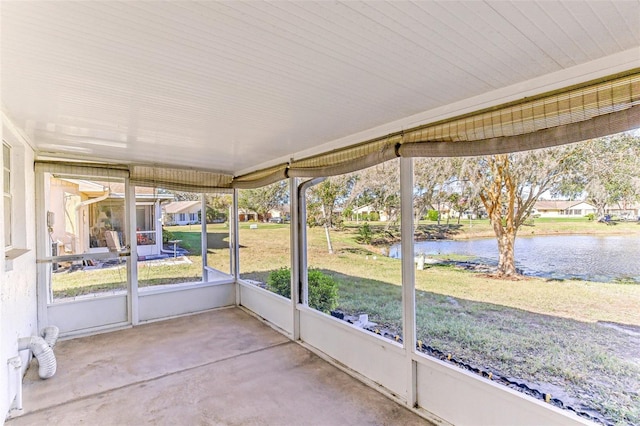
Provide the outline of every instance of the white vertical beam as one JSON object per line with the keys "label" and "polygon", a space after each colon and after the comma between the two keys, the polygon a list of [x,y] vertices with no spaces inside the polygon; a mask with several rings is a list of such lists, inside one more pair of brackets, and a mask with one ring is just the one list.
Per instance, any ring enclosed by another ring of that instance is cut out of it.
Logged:
{"label": "white vertical beam", "polygon": [[300,292],[298,302],[304,305],[308,305],[308,261],[307,252],[308,248],[307,233],[307,214],[306,191],[309,188],[323,181],[326,178],[317,178],[305,182],[299,186],[297,193],[298,203],[298,223],[299,264]]}
{"label": "white vertical beam", "polygon": [[416,349],[415,295],[414,233],[413,212],[413,158],[400,158],[401,206],[401,247],[402,269],[402,292],[403,314],[403,340],[406,353],[407,367],[406,381],[407,389],[407,404],[413,408],[417,403],[416,364],[414,360]]}
{"label": "white vertical beam", "polygon": [[[35,206],[36,212],[35,216],[36,220],[36,259],[42,259],[51,255],[51,240],[48,233],[46,216],[48,195],[46,193],[44,173],[40,172],[36,172],[35,177]],[[50,284],[52,264],[46,263],[37,263],[37,314],[38,330],[49,325],[48,322],[47,308],[48,304],[52,302],[52,292]],[[57,219],[62,220],[63,218]]]}
{"label": "white vertical beam", "polygon": [[154,202],[154,211],[153,216],[155,223],[154,222],[155,232],[155,236],[156,246],[159,242],[161,249],[163,246],[163,226],[164,224],[162,220],[162,211],[161,202],[158,198]]}
{"label": "white vertical beam", "polygon": [[296,197],[298,205],[297,211],[298,215],[297,222],[298,242],[299,252],[298,250],[299,280],[299,287],[300,291],[299,298],[295,301],[308,306],[308,265],[307,250],[308,246],[307,241],[307,213],[306,190],[324,181],[326,177],[322,177],[306,181],[298,186],[296,192]]}
{"label": "white vertical beam", "polygon": [[201,246],[202,268],[202,281],[208,281],[207,262],[207,252],[208,248],[207,235],[206,210],[206,194],[202,192],[201,197]]}
{"label": "white vertical beam", "polygon": [[229,219],[230,240],[232,244],[231,251],[231,274],[234,276],[236,284],[236,305],[241,305],[241,294],[238,282],[240,278],[240,268],[239,261],[240,263],[239,252],[239,226],[238,203],[238,189],[233,189],[232,206]]}
{"label": "white vertical beam", "polygon": [[300,336],[300,326],[299,313],[297,306],[300,299],[299,291],[300,285],[300,268],[301,250],[306,250],[306,247],[301,247],[299,238],[300,234],[300,219],[298,186],[299,178],[290,178],[289,181],[290,192],[289,190],[290,206],[290,243],[291,265],[291,303],[293,322],[292,336],[293,340],[299,340]]}
{"label": "white vertical beam", "polygon": [[130,254],[127,258],[126,263],[127,267],[128,305],[128,321],[133,325],[139,324],[139,308],[138,273],[138,267],[136,221],[136,206],[135,187],[131,185],[128,177],[125,181],[125,209],[126,215],[125,228],[125,232],[128,237],[128,245],[130,250]]}

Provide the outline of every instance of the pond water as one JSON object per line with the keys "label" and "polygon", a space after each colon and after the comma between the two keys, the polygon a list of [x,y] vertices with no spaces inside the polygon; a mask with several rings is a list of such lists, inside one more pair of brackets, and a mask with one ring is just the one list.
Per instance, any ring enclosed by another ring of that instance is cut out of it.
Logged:
{"label": "pond water", "polygon": [[[556,236],[521,237],[516,238],[515,250],[516,266],[526,275],[558,279],[578,279],[603,282],[610,282],[618,279],[633,280],[640,283],[640,236],[610,236],[564,235]],[[471,256],[471,262],[497,265],[498,253],[496,239],[458,240],[440,240],[415,242],[415,254],[438,255],[455,254]],[[390,257],[400,258],[400,245],[395,245],[390,248]]]}

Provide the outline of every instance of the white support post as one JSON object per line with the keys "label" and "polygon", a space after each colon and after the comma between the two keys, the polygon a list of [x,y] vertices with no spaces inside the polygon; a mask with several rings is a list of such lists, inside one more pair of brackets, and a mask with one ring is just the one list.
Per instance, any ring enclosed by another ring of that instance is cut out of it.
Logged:
{"label": "white support post", "polygon": [[201,220],[201,246],[202,268],[202,282],[208,282],[207,259],[207,253],[208,247],[207,232],[206,209],[207,208],[206,201],[206,194],[202,192],[201,197],[201,212],[200,216]]}
{"label": "white support post", "polygon": [[297,186],[296,193],[296,198],[298,206],[296,210],[298,214],[297,222],[298,244],[298,268],[300,294],[296,301],[304,305],[308,305],[308,275],[307,242],[307,215],[306,190],[324,181],[325,177],[308,180]]}
{"label": "white support post", "polygon": [[[35,187],[36,195],[35,199],[37,240],[36,243],[36,258],[41,259],[51,256],[51,250],[52,242],[49,236],[47,225],[47,198],[44,173],[40,172],[36,172],[35,179]],[[52,265],[47,263],[37,263],[37,314],[38,330],[48,326],[48,312],[47,305],[53,301],[52,289],[50,284],[51,278],[51,271]]]}
{"label": "white support post", "polygon": [[414,234],[413,211],[413,158],[401,158],[400,162],[401,204],[401,247],[402,269],[402,292],[403,314],[403,340],[406,353],[407,365],[407,405],[414,408],[417,403],[416,364],[414,360],[416,350],[416,341],[415,296]]}
{"label": "white support post", "polygon": [[127,258],[126,264],[127,266],[128,296],[129,301],[128,306],[128,321],[133,325],[139,324],[139,305],[138,268],[136,220],[136,206],[135,187],[131,185],[128,177],[125,181],[125,209],[126,215],[125,228],[125,232],[129,237],[128,239],[130,254]]}
{"label": "white support post", "polygon": [[232,206],[229,218],[230,240],[232,245],[231,250],[231,273],[234,277],[236,284],[236,304],[238,307],[241,303],[241,296],[240,287],[238,283],[240,279],[240,268],[239,264],[240,260],[239,255],[239,226],[238,203],[238,189],[233,189]]}
{"label": "white support post", "polygon": [[299,178],[289,178],[290,196],[290,243],[291,265],[291,302],[293,321],[293,328],[292,333],[293,340],[299,340],[300,336],[300,328],[299,313],[297,306],[300,299],[299,291],[300,285],[300,268],[301,250],[305,250],[307,247],[301,247],[299,238],[300,230],[299,199],[298,188]]}
{"label": "white support post", "polygon": [[301,291],[299,302],[304,305],[308,305],[308,272],[307,243],[307,226],[306,228],[307,219],[306,190],[324,181],[327,178],[316,178],[300,184],[296,192],[296,196],[298,204],[298,227],[299,263],[300,293]]}

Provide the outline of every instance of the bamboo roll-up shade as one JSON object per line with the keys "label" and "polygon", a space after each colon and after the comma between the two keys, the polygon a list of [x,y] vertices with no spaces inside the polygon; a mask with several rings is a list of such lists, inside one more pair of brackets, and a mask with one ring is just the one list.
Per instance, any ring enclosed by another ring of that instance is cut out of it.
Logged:
{"label": "bamboo roll-up shade", "polygon": [[256,188],[274,183],[287,178],[288,176],[287,172],[288,164],[281,164],[276,166],[236,177],[233,179],[232,186],[233,188],[242,189],[251,189]]}
{"label": "bamboo roll-up shade", "polygon": [[626,75],[596,82],[576,88],[525,99],[471,114],[409,129],[339,150],[292,162],[288,171],[288,177],[316,177],[338,175],[363,169],[389,160],[397,156],[410,157],[447,157],[488,155],[545,148],[610,135],[640,127],[639,109],[640,105],[640,73],[636,70]]}
{"label": "bamboo roll-up shade", "polygon": [[126,166],[122,166],[102,164],[71,162],[35,161],[35,172],[42,172],[51,173],[55,175],[70,177],[93,177],[109,179],[109,178],[118,179],[123,179],[129,177],[129,171]]}
{"label": "bamboo roll-up shade", "polygon": [[231,181],[233,177],[230,175],[219,173],[190,169],[166,168],[167,167],[134,165],[130,167],[130,180],[133,185],[140,186],[146,186],[171,190],[201,193],[220,192],[224,189],[230,190]]}
{"label": "bamboo roll-up shade", "polygon": [[403,138],[399,135],[395,135],[357,146],[351,147],[310,158],[291,162],[288,172],[288,176],[293,177],[317,177],[330,176],[348,173],[363,169],[389,160],[397,157],[396,146]]}
{"label": "bamboo roll-up shade", "polygon": [[282,164],[233,178],[230,174],[207,171],[139,165],[128,166],[111,166],[96,164],[37,162],[36,168],[45,167],[47,171],[72,175],[121,178],[130,177],[132,184],[182,191],[199,192],[230,191],[234,188],[255,188],[273,183],[288,177],[323,177],[349,173],[379,164],[397,157],[447,157],[488,155],[545,148],[609,135],[640,127],[640,70],[634,70],[624,76],[593,82],[579,87],[515,101],[505,105],[397,132],[352,146],[307,158],[293,160],[288,164]]}
{"label": "bamboo roll-up shade", "polygon": [[626,131],[635,127],[640,127],[640,105],[635,105],[629,109],[599,116],[586,120],[513,136],[506,136],[490,138],[471,142],[418,142],[402,144],[398,150],[400,155],[404,157],[453,157],[476,156],[500,154],[512,152],[516,146],[518,151],[524,151],[551,147],[605,136]]}
{"label": "bamboo roll-up shade", "polygon": [[403,146],[398,149],[401,156],[441,156],[484,155],[544,148],[612,134],[632,129],[640,126],[637,112],[630,111],[640,105],[640,75],[637,74],[577,89],[511,105],[453,120],[404,132]]}

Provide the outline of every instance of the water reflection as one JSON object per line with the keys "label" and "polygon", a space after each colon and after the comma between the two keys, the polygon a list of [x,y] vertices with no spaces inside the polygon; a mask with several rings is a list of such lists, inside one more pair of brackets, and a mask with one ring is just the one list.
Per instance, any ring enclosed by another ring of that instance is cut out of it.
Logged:
{"label": "water reflection", "polygon": [[[640,239],[636,236],[606,236],[566,235],[559,236],[517,237],[515,248],[516,265],[526,275],[560,279],[579,279],[603,282],[609,282],[618,279],[632,279],[640,283]],[[497,244],[496,240],[492,238],[458,241],[442,240],[415,242],[416,255],[422,253],[429,255],[448,254],[458,254],[472,257],[473,262],[496,265],[498,257]],[[390,248],[390,257],[400,258],[400,245],[395,245]]]}

